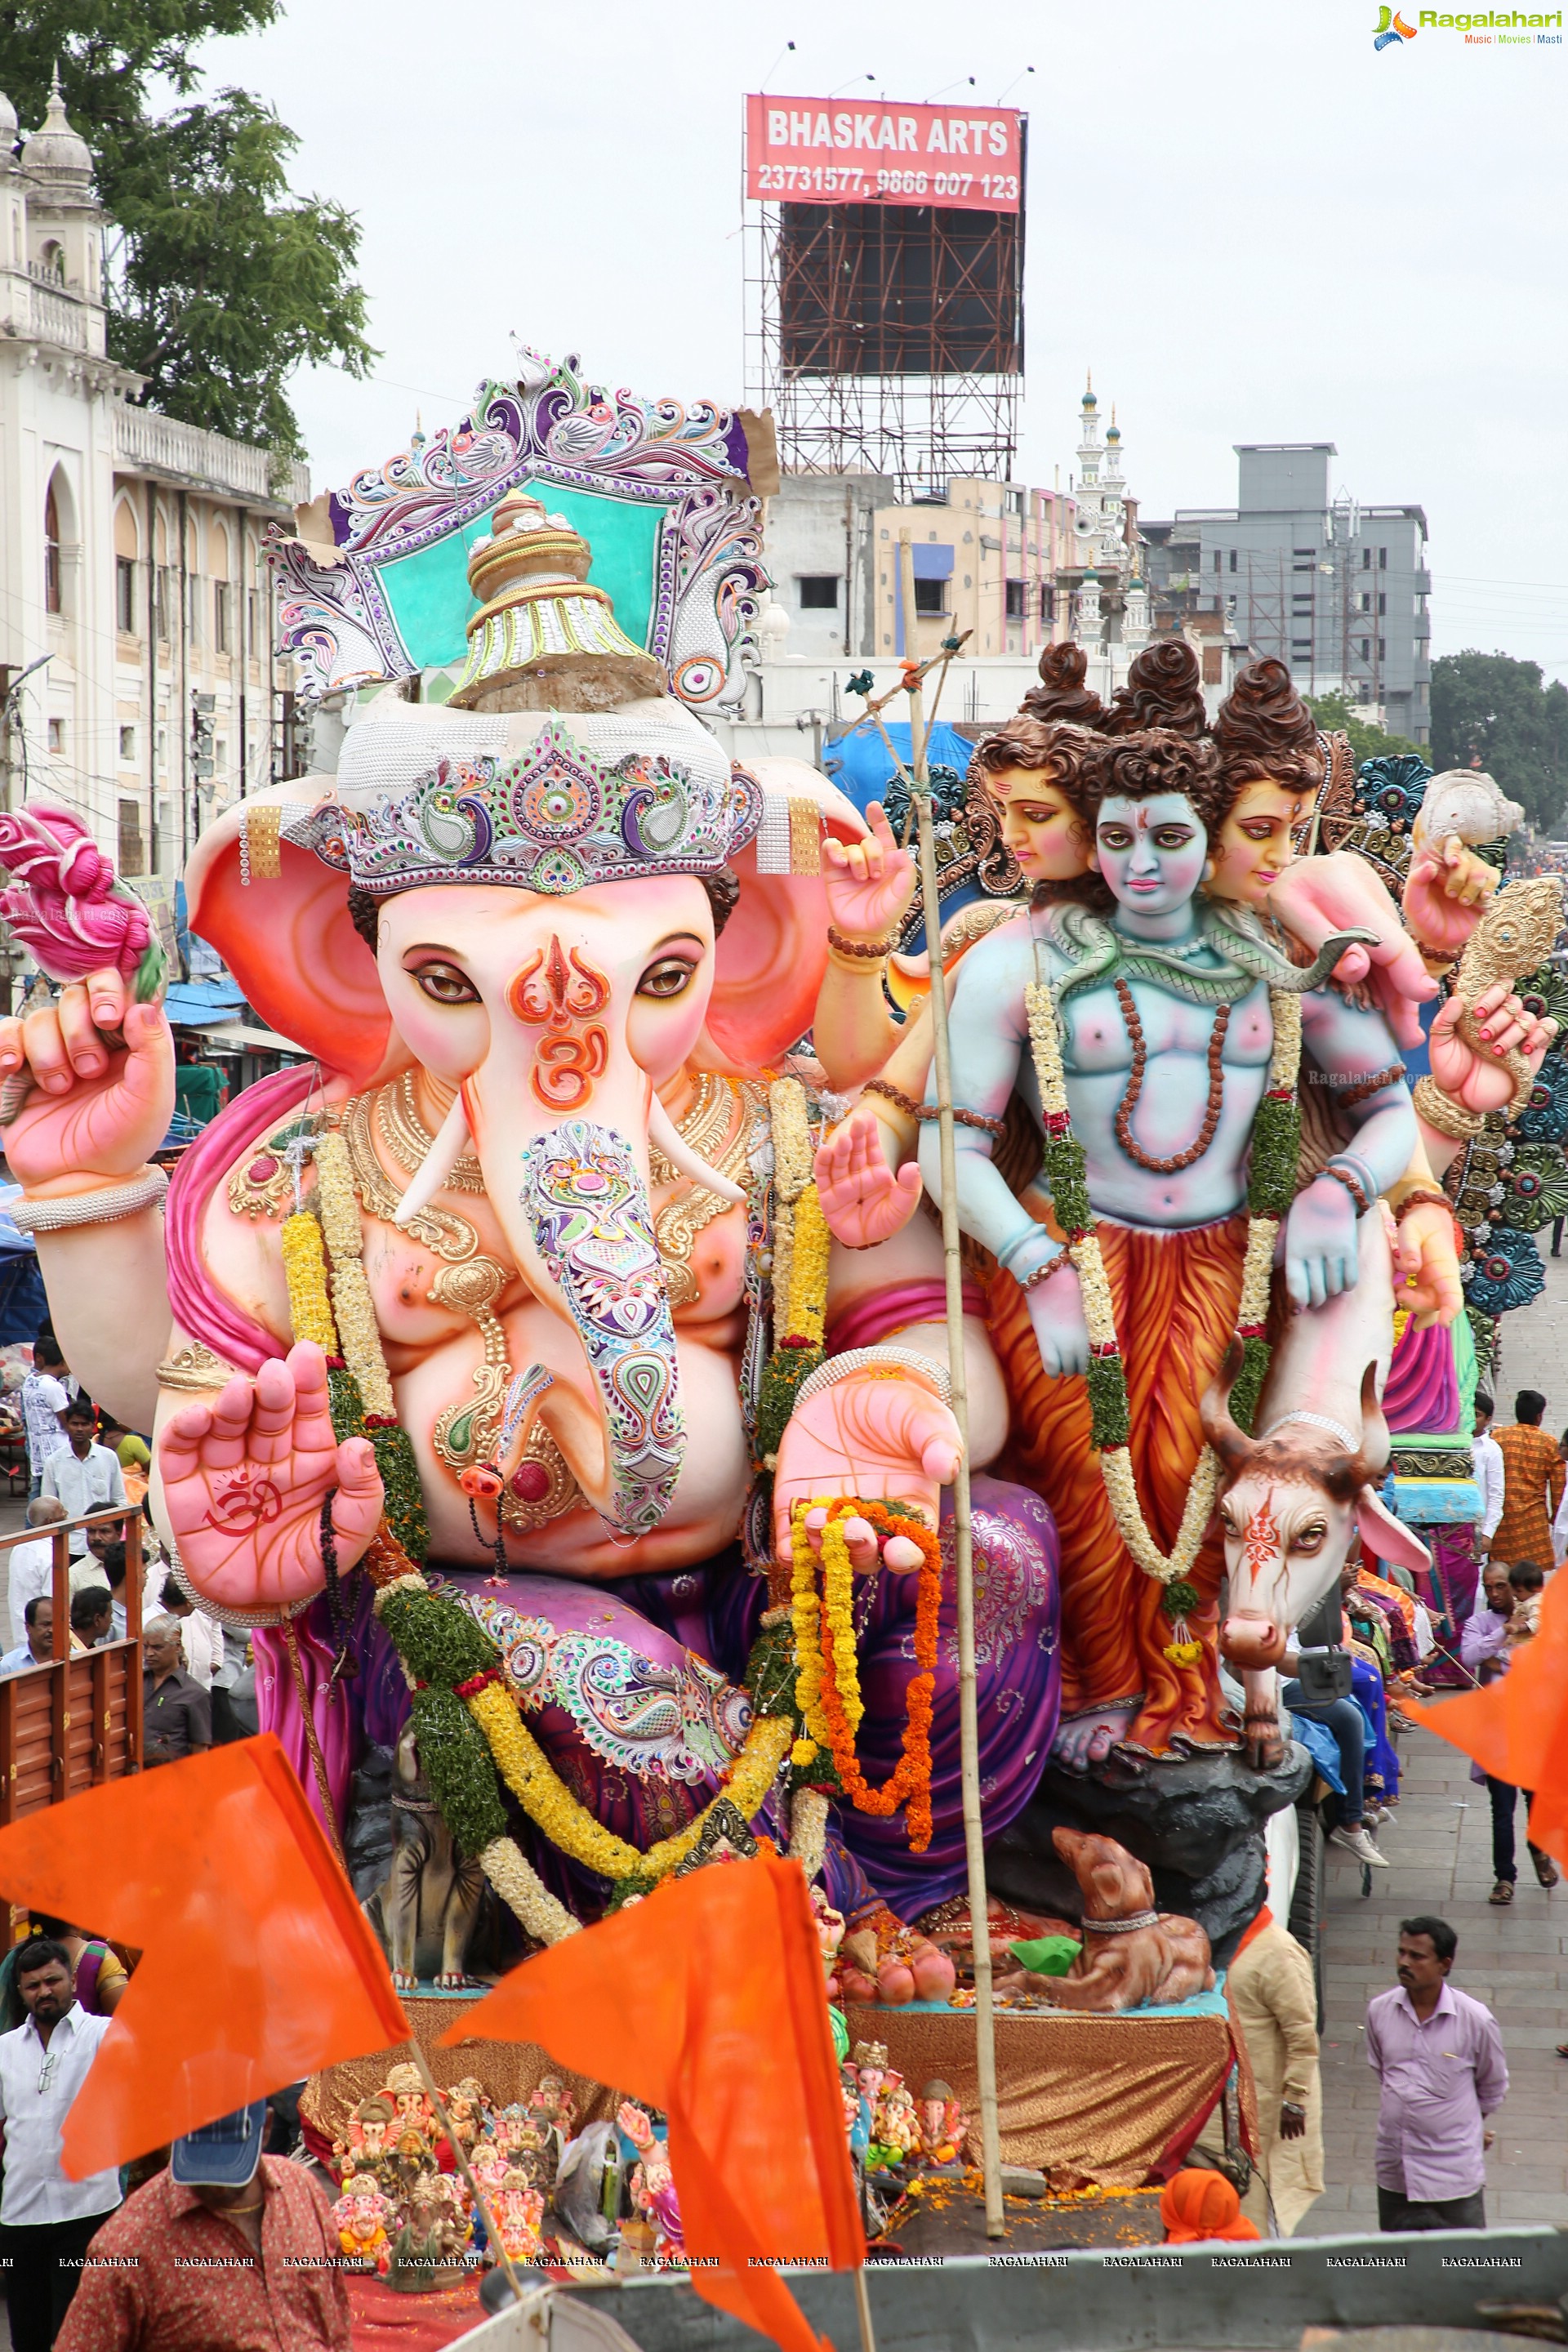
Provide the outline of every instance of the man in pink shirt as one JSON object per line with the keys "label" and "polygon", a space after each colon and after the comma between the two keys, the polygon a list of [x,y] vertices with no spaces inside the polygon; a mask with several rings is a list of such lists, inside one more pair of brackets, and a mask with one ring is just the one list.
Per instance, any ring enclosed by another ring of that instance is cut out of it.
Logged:
{"label": "man in pink shirt", "polygon": [[1483,2123],[1505,2097],[1510,2084],[1500,2028],[1488,2008],[1447,1982],[1457,1946],[1457,1933],[1441,1918],[1423,1914],[1402,1922],[1397,1954],[1398,1988],[1372,1999],[1366,2017],[1366,2054],[1383,2086],[1375,2157],[1380,2226],[1384,2232],[1484,2228],[1485,2150],[1493,2138]]}

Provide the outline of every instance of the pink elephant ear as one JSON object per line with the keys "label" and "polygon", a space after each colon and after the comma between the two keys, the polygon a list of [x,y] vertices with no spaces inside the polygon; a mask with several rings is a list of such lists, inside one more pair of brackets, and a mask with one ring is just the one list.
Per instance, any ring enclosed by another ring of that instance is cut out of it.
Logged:
{"label": "pink elephant ear", "polygon": [[1375,1488],[1369,1485],[1361,1487],[1356,1503],[1356,1522],[1364,1549],[1375,1555],[1378,1559],[1404,1567],[1413,1574],[1431,1569],[1431,1552],[1416,1535],[1384,1507]]}
{"label": "pink elephant ear", "polygon": [[348,913],[346,879],[305,849],[285,840],[279,845],[279,875],[241,880],[240,841],[244,810],[235,810],[204,836],[185,871],[190,928],[217,950],[258,1013],[277,1032],[314,1055],[327,1070],[343,1075],[356,1087],[364,1087],[382,1071],[395,1037],[374,954],[354,929]]}
{"label": "pink elephant ear", "polygon": [[[730,860],[740,885],[740,898],[717,942],[715,984],[699,1055],[705,1066],[747,1076],[777,1062],[811,1025],[827,960],[828,900],[820,873],[759,873],[754,842]],[[823,777],[795,761],[773,760],[753,762],[771,787],[788,791],[793,800],[816,798],[827,831],[842,842],[865,838],[867,827],[851,803]]]}

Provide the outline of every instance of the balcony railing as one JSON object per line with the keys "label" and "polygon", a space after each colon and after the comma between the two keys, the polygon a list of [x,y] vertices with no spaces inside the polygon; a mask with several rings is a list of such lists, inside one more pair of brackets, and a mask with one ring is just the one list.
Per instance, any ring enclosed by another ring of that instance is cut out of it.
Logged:
{"label": "balcony railing", "polygon": [[115,409],[116,457],[124,466],[259,504],[286,508],[310,503],[309,467],[263,448],[242,444],[142,407],[121,405]]}
{"label": "balcony railing", "polygon": [[29,288],[32,333],[37,339],[70,349],[84,350],[90,349],[89,313],[87,306],[59,289],[56,280],[47,283],[33,282]]}

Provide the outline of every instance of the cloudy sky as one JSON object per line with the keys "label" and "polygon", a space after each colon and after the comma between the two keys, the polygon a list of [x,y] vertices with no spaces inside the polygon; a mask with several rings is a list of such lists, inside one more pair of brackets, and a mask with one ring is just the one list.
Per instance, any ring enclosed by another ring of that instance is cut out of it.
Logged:
{"label": "cloudy sky", "polygon": [[481,374],[506,371],[512,331],[554,355],[578,351],[591,377],[652,394],[742,396],[742,94],[948,96],[1026,105],[1031,115],[1024,478],[1043,486],[1069,470],[1085,365],[1120,414],[1129,481],[1147,516],[1235,501],[1235,441],[1328,438],[1337,445],[1335,486],[1366,502],[1419,501],[1431,529],[1435,652],[1499,647],[1568,677],[1568,346],[1562,253],[1568,47],[1476,46],[1400,3],[1415,38],[1375,51],[1376,0],[989,0],[984,10],[912,0],[786,0],[756,14],[715,2],[471,10],[405,0],[285,0],[287,15],[265,35],[210,46],[209,78],[258,89],[301,136],[295,181],[358,214],[377,369],[370,383],[317,370],[296,386],[318,488],[402,446],[420,410],[426,429],[458,417]]}

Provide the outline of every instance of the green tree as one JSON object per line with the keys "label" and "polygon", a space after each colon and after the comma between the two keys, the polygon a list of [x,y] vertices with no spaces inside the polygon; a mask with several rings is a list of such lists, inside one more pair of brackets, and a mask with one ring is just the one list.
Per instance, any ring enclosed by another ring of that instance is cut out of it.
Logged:
{"label": "green tree", "polygon": [[1560,681],[1545,687],[1541,665],[1500,654],[1467,650],[1435,660],[1431,689],[1434,757],[1438,768],[1481,765],[1525,811],[1528,818],[1542,831],[1551,832],[1562,817],[1568,796],[1568,690]]}
{"label": "green tree", "polygon": [[1343,732],[1348,736],[1356,767],[1370,759],[1413,753],[1424,759],[1428,755],[1412,740],[1386,731],[1353,717],[1348,698],[1341,693],[1303,698],[1318,726],[1326,732]]}
{"label": "green tree", "polygon": [[[375,355],[365,340],[366,297],[352,277],[360,238],[356,219],[338,204],[290,194],[287,169],[296,136],[256,97],[234,88],[202,97],[195,51],[207,38],[260,28],[275,19],[280,0],[0,0],[0,81],[26,124],[41,121],[57,60],[70,121],[95,152],[99,194],[112,222],[109,332],[111,355],[147,378],[146,404],[231,437],[302,455],[299,428],[285,387],[302,362],[334,362],[361,376]],[[182,103],[160,114],[149,101],[153,81],[167,85]]]}

